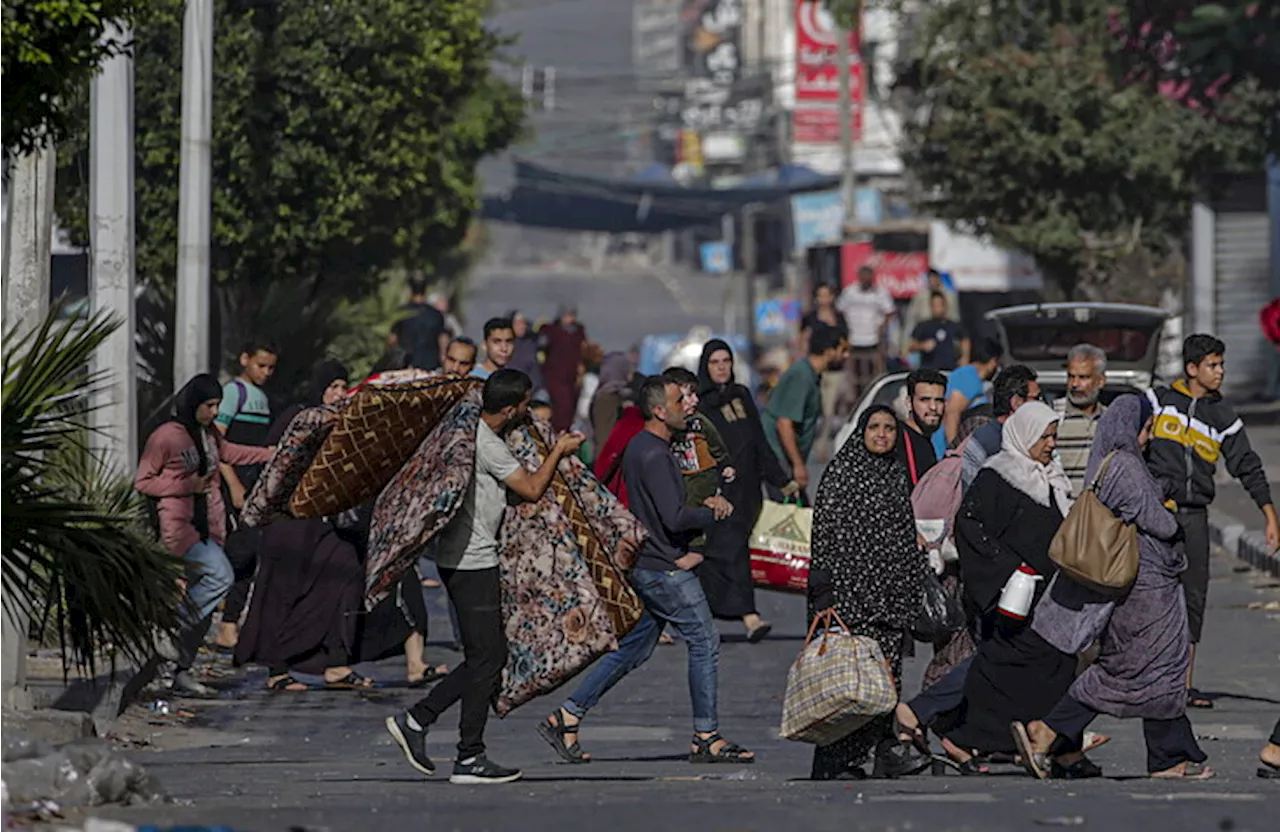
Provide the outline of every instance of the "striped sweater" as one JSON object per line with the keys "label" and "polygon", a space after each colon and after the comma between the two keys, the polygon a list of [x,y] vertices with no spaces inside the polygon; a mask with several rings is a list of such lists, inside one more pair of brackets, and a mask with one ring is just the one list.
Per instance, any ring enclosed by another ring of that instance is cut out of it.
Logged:
{"label": "striped sweater", "polygon": [[1054,401],[1054,408],[1059,417],[1057,437],[1057,452],[1059,460],[1071,483],[1073,496],[1079,497],[1085,486],[1084,477],[1097,424],[1106,407],[1100,403],[1092,414],[1085,412],[1071,403],[1066,396]]}

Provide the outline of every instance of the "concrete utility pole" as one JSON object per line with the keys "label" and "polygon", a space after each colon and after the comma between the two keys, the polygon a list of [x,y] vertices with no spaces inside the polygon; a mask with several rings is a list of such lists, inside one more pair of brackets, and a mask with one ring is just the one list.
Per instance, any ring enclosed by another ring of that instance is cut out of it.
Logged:
{"label": "concrete utility pole", "polygon": [[182,136],[180,150],[180,181],[174,381],[177,389],[193,376],[212,369],[209,352],[210,256],[211,230],[211,184],[213,25],[213,0],[186,0],[183,34]]}
{"label": "concrete utility pole", "polygon": [[[91,84],[90,223],[90,296],[93,312],[109,311],[122,324],[99,348],[95,357],[96,370],[107,373],[107,382],[97,394],[92,418],[95,429],[92,442],[109,468],[122,475],[132,471],[137,461],[135,262],[133,60],[127,53],[105,60]],[[117,28],[116,36],[127,43],[130,33]]]}
{"label": "concrete utility pole", "polygon": [[[4,325],[6,329],[16,326],[20,337],[38,327],[47,315],[49,307],[54,190],[56,163],[54,148],[46,147],[17,159],[12,167],[3,254],[3,293]],[[1,616],[3,661],[0,670],[3,705],[7,707],[25,707],[31,705],[27,691],[26,636],[29,625],[28,617],[6,597]]]}
{"label": "concrete utility pole", "polygon": [[854,116],[851,80],[851,52],[849,42],[849,32],[839,27],[836,32],[838,47],[839,79],[839,106],[841,161],[841,188],[844,210],[845,224],[853,222],[856,217],[856,175],[854,163]]}

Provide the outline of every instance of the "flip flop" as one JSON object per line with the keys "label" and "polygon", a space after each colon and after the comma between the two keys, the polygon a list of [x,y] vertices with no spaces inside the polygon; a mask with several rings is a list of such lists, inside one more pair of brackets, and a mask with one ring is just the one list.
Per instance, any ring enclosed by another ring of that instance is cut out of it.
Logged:
{"label": "flip flop", "polygon": [[344,677],[334,682],[325,681],[325,688],[331,690],[370,690],[376,687],[376,682],[372,679],[352,671]]}
{"label": "flip flop", "polygon": [[1016,721],[1011,724],[1011,731],[1019,752],[1020,760],[1024,769],[1035,778],[1041,780],[1047,779],[1049,773],[1047,769],[1045,756],[1034,751],[1034,747],[1025,724],[1021,722]]}
{"label": "flip flop", "polygon": [[772,624],[767,622],[763,622],[747,634],[747,642],[753,644],[759,643],[771,633],[772,629]]}
{"label": "flip flop", "polygon": [[1182,765],[1182,770],[1173,769],[1166,771],[1152,773],[1148,776],[1152,779],[1175,780],[1189,780],[1200,781],[1210,779],[1216,775],[1213,769],[1203,764],[1189,761]]}
{"label": "flip flop", "polygon": [[1096,749],[1110,742],[1111,738],[1110,736],[1090,731],[1086,731],[1083,736],[1083,741],[1082,754]]}
{"label": "flip flop", "polygon": [[1257,778],[1272,780],[1280,780],[1280,767],[1274,767],[1267,765],[1259,767],[1256,772]]}
{"label": "flip flop", "polygon": [[448,673],[448,669],[447,665],[441,665],[437,667],[428,667],[421,678],[407,681],[407,687],[412,688],[424,688],[443,678]]}
{"label": "flip flop", "polygon": [[270,693],[298,693],[310,690],[309,685],[298,680],[290,674],[285,675],[269,682],[267,687]]}

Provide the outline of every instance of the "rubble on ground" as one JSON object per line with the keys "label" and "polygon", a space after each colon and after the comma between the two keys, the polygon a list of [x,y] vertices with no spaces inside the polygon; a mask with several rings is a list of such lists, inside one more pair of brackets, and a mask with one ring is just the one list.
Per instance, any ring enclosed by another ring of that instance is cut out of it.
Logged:
{"label": "rubble on ground", "polygon": [[164,801],[163,792],[143,768],[111,746],[108,741],[97,739],[80,739],[55,747],[44,741],[18,730],[5,730],[3,738],[3,757],[2,770],[6,815],[14,816],[58,817],[62,808],[99,806],[109,804],[142,805]]}

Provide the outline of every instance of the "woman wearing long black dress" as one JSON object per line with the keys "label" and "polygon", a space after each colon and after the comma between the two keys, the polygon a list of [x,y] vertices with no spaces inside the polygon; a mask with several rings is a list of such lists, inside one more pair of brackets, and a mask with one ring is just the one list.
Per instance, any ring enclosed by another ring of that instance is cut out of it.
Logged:
{"label": "woman wearing long black dress", "polygon": [[[813,516],[811,582],[817,574],[830,581],[829,601],[852,634],[875,639],[888,663],[900,695],[903,650],[911,641],[910,629],[921,611],[922,593],[929,560],[918,544],[906,469],[898,463],[893,450],[898,439],[898,420],[891,409],[882,405],[865,410],[851,439],[845,443],[825,470],[818,487]],[[815,747],[811,777],[817,780],[865,777],[861,766],[874,749],[876,776],[895,776],[914,773],[928,765],[929,759],[895,736],[893,714],[885,714],[831,745]],[[811,621],[824,602],[817,600],[822,594],[811,585],[809,617]]]}
{"label": "woman wearing long black dress", "polygon": [[[328,688],[371,688],[372,681],[356,673],[349,665],[357,647],[359,618],[362,611],[363,568],[354,545],[341,537],[328,518],[279,520],[264,527],[261,544],[259,569],[247,618],[235,651],[236,664],[259,663],[269,666],[268,687],[274,691],[302,691],[308,688],[291,673],[321,674]],[[345,392],[347,370],[339,362],[325,361],[314,370],[307,401],[283,412],[270,429],[269,443],[277,443],[293,419],[303,408],[336,403]]]}
{"label": "woman wearing long black dress", "polygon": [[955,536],[968,603],[980,618],[981,642],[965,681],[963,705],[952,716],[953,724],[941,732],[961,756],[972,752],[1013,754],[1017,752],[1009,724],[1039,718],[1048,713],[1067,691],[1075,677],[1076,657],[1059,651],[1031,629],[1032,611],[1020,621],[997,610],[1002,589],[1012,574],[1024,565],[1044,579],[1036,584],[1036,601],[1058,569],[1048,556],[1049,546],[1071,505],[1071,482],[1053,456],[1056,445],[1057,415],[1048,406],[1033,401],[1022,406],[1003,425],[1002,451],[988,459],[969,489],[957,515]]}
{"label": "woman wearing long black dress", "polygon": [[719,619],[743,621],[750,642],[758,642],[768,634],[772,626],[760,617],[756,609],[750,563],[749,537],[763,504],[762,485],[766,482],[778,488],[786,487],[792,480],[767,445],[757,408],[748,389],[734,381],[733,352],[724,340],[713,339],[704,346],[699,366],[699,410],[709,418],[728,448],[735,479],[723,485],[723,494],[734,507],[734,515],[709,530],[704,562],[696,570],[713,614]]}

